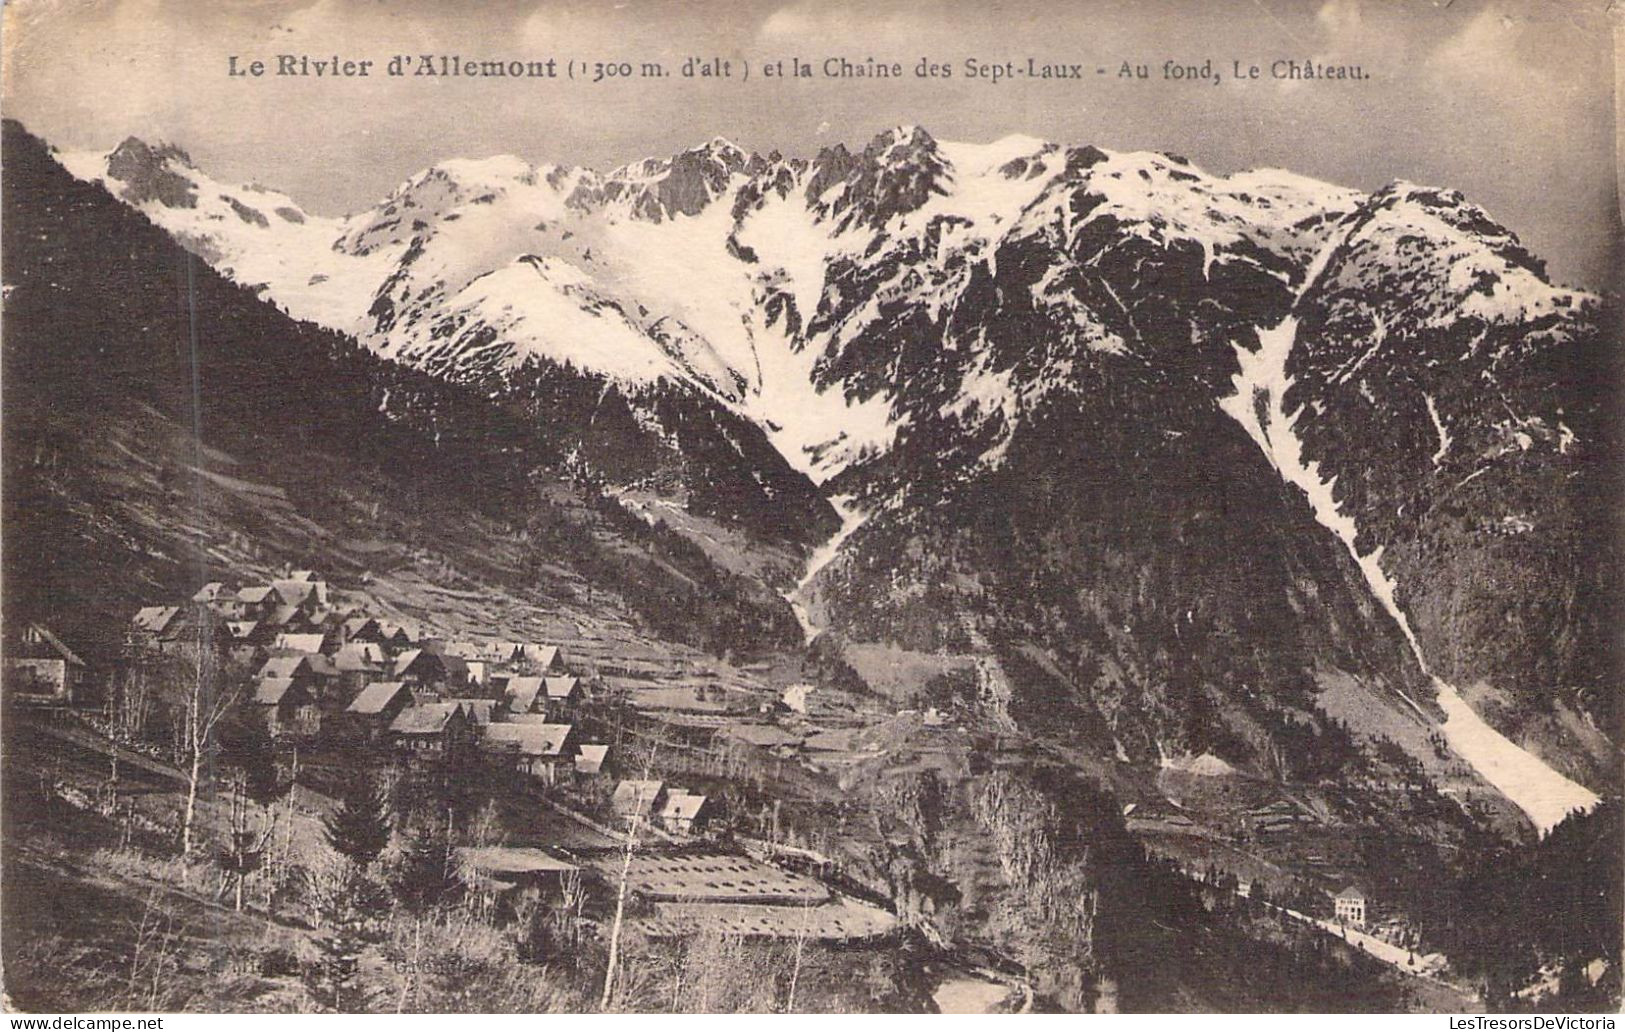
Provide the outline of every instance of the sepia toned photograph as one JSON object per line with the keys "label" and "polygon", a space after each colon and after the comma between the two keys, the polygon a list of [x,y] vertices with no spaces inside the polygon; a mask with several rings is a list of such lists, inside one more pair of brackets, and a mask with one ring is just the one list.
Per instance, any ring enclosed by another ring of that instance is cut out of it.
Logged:
{"label": "sepia toned photograph", "polygon": [[1625,918],[1620,257],[1615,10],[1607,0],[694,0],[10,0],[0,12],[0,972],[0,1006],[14,1014],[1619,1014]]}

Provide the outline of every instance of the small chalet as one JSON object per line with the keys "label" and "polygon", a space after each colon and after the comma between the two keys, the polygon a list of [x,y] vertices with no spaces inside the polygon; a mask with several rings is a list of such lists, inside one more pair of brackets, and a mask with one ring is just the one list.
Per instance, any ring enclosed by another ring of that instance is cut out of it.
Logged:
{"label": "small chalet", "polygon": [[497,665],[502,666],[511,665],[518,662],[522,647],[520,643],[507,641],[491,641],[483,644],[484,658]]}
{"label": "small chalet", "polygon": [[474,660],[483,659],[486,650],[479,644],[467,641],[452,641],[443,644],[440,649],[442,656],[454,656],[466,660]]}
{"label": "small chalet", "polygon": [[320,711],[315,700],[303,685],[291,678],[268,678],[260,681],[255,689],[254,702],[262,709],[268,730],[274,736],[286,734],[313,735],[320,729]]}
{"label": "small chalet", "polygon": [[308,630],[310,625],[305,611],[295,605],[279,604],[273,607],[261,617],[261,622],[276,633],[296,633]]}
{"label": "small chalet", "polygon": [[426,687],[433,687],[445,683],[447,676],[445,665],[437,654],[422,649],[412,648],[400,653],[392,663],[391,678]]}
{"label": "small chalet", "polygon": [[314,692],[322,703],[336,703],[343,686],[343,678],[331,656],[319,653],[307,654],[314,682]]}
{"label": "small chalet", "polygon": [[280,604],[299,608],[307,614],[326,604],[326,586],[324,582],[290,579],[274,580],[271,587]]}
{"label": "small chalet", "polygon": [[289,633],[283,632],[275,638],[271,646],[273,650],[299,653],[316,654],[328,653],[336,650],[329,647],[331,643],[329,637],[321,632]]}
{"label": "small chalet", "polygon": [[225,628],[233,646],[258,646],[266,643],[267,638],[266,634],[261,632],[261,625],[258,621],[248,620],[228,620],[225,624]]}
{"label": "small chalet", "polygon": [[507,680],[504,692],[509,710],[513,713],[529,713],[538,711],[540,700],[544,699],[545,680],[539,676],[514,676]]}
{"label": "small chalet", "polygon": [[531,674],[545,675],[563,672],[560,651],[557,646],[530,643],[520,645],[514,658],[515,663]]}
{"label": "small chalet", "polygon": [[689,835],[701,832],[709,820],[708,800],[706,796],[690,793],[680,789],[672,789],[656,812],[656,819],[669,833]]}
{"label": "small chalet", "polygon": [[459,698],[453,700],[463,707],[465,715],[473,726],[483,729],[495,720],[499,721],[504,714],[498,710],[499,704],[496,700],[479,698]]}
{"label": "small chalet", "polygon": [[312,626],[332,635],[337,644],[343,644],[342,627],[350,617],[350,610],[331,607],[319,607],[310,616]]}
{"label": "small chalet", "polygon": [[5,667],[7,694],[23,702],[35,705],[66,705],[72,703],[85,685],[87,668],[85,663],[42,624],[28,623],[14,645],[6,650]]}
{"label": "small chalet", "polygon": [[434,702],[417,704],[402,710],[389,727],[390,734],[399,747],[411,753],[443,754],[455,751],[472,743],[474,731],[463,707],[457,702]]}
{"label": "small chalet", "polygon": [[223,582],[210,582],[200,587],[198,591],[191,597],[190,601],[195,604],[204,605],[212,605],[229,599],[230,595]]}
{"label": "small chalet", "polygon": [[314,697],[317,692],[319,679],[313,665],[312,655],[300,653],[287,654],[275,655],[266,660],[255,676],[255,680],[261,682],[274,680],[279,681],[286,680],[297,684]]}
{"label": "small chalet", "polygon": [[622,780],[617,785],[612,796],[612,807],[617,815],[628,820],[636,818],[648,819],[653,815],[658,804],[662,802],[665,791],[664,783],[657,780]]}
{"label": "small chalet", "polygon": [[239,589],[234,598],[234,608],[236,616],[240,619],[260,619],[270,614],[279,603],[270,586],[249,586]]}
{"label": "small chalet", "polygon": [[367,737],[374,737],[391,726],[397,717],[413,703],[411,691],[404,683],[396,681],[380,681],[368,685],[357,694],[345,710],[346,718],[352,727],[359,727]]}
{"label": "small chalet", "polygon": [[371,682],[381,677],[387,667],[387,660],[384,656],[381,648],[374,643],[352,642],[342,646],[332,655],[331,660],[339,678],[342,687],[353,694]]}
{"label": "small chalet", "polygon": [[574,761],[575,773],[579,776],[594,776],[601,773],[609,748],[608,744],[596,744],[590,743],[580,745]]}
{"label": "small chalet", "polygon": [[1334,911],[1338,921],[1345,924],[1362,927],[1366,924],[1368,916],[1367,907],[1367,898],[1364,892],[1356,886],[1351,886],[1334,896]]}
{"label": "small chalet", "polygon": [[485,727],[484,747],[490,752],[511,756],[516,769],[539,778],[550,785],[557,782],[562,771],[573,771],[573,726],[563,724],[501,723]]}
{"label": "small chalet", "polygon": [[139,609],[131,621],[130,634],[133,643],[154,646],[173,641],[182,630],[181,607],[169,606],[152,606]]}
{"label": "small chalet", "polygon": [[379,641],[387,647],[394,650],[406,649],[414,645],[418,637],[409,629],[401,625],[383,622],[379,622]]}
{"label": "small chalet", "polygon": [[351,641],[339,647],[333,654],[334,663],[344,663],[351,667],[357,667],[364,665],[381,669],[388,664],[389,658],[381,646],[375,642]]}
{"label": "small chalet", "polygon": [[341,626],[341,637],[345,643],[361,642],[366,643],[379,643],[383,641],[383,635],[377,620],[367,616],[356,616],[345,620]]}
{"label": "small chalet", "polygon": [[557,716],[568,712],[582,700],[582,693],[578,679],[572,676],[551,676],[544,679],[546,709],[549,714]]}

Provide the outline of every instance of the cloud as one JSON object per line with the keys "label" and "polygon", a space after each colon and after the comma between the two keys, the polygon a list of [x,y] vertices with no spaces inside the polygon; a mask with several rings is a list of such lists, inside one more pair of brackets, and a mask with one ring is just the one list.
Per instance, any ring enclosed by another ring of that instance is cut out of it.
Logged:
{"label": "cloud", "polygon": [[1530,29],[1529,23],[1493,7],[1487,7],[1469,21],[1457,32],[1443,41],[1427,59],[1425,69],[1436,82],[1446,85],[1470,84],[1476,87],[1502,88],[1508,82],[1523,82],[1527,88],[1544,88],[1552,83],[1552,76],[1547,67],[1527,61],[1523,55],[1524,36]]}
{"label": "cloud", "polygon": [[967,20],[979,20],[978,12],[957,12],[954,18],[934,17],[930,12],[945,13],[941,7],[876,3],[810,2],[801,0],[778,8],[765,18],[756,33],[756,42],[763,45],[782,45],[796,42],[834,47],[882,50],[900,46],[928,46],[945,34],[956,34],[963,30]]}

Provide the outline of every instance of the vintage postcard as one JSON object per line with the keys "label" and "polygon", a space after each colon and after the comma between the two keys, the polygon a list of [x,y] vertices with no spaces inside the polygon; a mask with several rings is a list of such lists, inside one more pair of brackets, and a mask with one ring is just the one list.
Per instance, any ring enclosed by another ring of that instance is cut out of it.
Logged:
{"label": "vintage postcard", "polygon": [[3,527],[0,910],[5,1008],[27,1013],[1469,1013],[1616,1014],[1622,1000],[1620,255],[1614,5],[1606,0],[830,0],[503,0],[12,0],[3,10]]}

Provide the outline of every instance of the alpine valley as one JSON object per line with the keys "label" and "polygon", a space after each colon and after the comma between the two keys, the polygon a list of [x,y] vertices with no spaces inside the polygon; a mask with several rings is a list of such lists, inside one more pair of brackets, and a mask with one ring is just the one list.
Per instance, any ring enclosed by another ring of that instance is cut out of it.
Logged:
{"label": "alpine valley", "polygon": [[[494,491],[485,470],[503,469],[498,521],[571,490],[620,515],[599,535],[658,536],[666,557],[610,587],[632,626],[770,682],[781,668],[843,703],[838,720],[811,729],[799,767],[844,794],[853,866],[941,964],[1003,973],[1040,1006],[1107,1009],[1389,1008],[1515,1008],[1550,992],[1619,993],[1620,596],[1616,301],[1554,281],[1514,234],[1456,191],[1399,181],[1367,194],[1272,168],[1213,175],[1184,157],[1010,138],[954,144],[909,126],[805,157],[750,153],[722,138],[606,172],[508,157],[445,160],[402,183],[373,207],[341,218],[312,214],[274,189],[217,181],[174,145],[128,139],[110,152],[58,153],[7,127],[7,316],[56,272],[17,273],[34,242],[12,231],[68,197],[100,227],[143,218],[236,292],[219,319],[344,342],[359,408],[426,455],[451,445],[479,458],[430,475],[472,498]],[[1394,918],[1386,940],[1268,979],[1314,924],[1293,922],[1353,881]],[[1055,856],[1077,846],[1080,886],[1046,879],[1065,865],[1018,848],[1041,820],[1061,821]],[[54,343],[7,322],[7,362],[49,363]],[[85,356],[125,347],[118,315],[84,317]],[[282,434],[305,418],[298,386],[255,417]],[[278,444],[247,438],[216,445],[276,469]],[[700,633],[661,606],[729,607]],[[234,359],[273,379],[291,344]],[[38,448],[10,428],[7,477],[42,476],[14,466]],[[58,258],[87,269],[124,260],[112,249]],[[51,301],[115,310],[119,290]],[[1176,914],[1165,881],[1193,887]],[[1061,902],[1096,898],[1086,921]],[[1379,964],[1390,941],[1410,959]]]}

